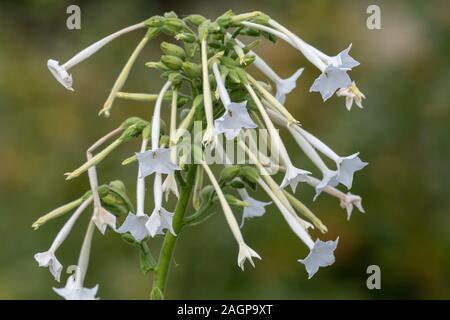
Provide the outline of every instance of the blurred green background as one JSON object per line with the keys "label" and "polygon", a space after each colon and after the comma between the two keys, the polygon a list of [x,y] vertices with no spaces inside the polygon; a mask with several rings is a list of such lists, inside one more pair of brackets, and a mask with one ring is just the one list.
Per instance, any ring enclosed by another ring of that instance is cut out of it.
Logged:
{"label": "blurred green background", "polygon": [[[323,194],[313,203],[311,190],[306,185],[297,193],[328,226],[330,233],[320,238],[327,240],[340,236],[335,265],[321,270],[309,281],[303,266],[295,261],[307,254],[305,247],[291,232],[272,205],[264,218],[247,221],[244,231],[248,243],[261,254],[263,260],[241,272],[236,264],[237,247],[221,213],[199,226],[184,230],[176,249],[175,264],[171,271],[167,293],[167,298],[237,298],[279,299],[352,298],[450,298],[450,215],[449,190],[450,62],[449,55],[450,3],[446,1],[259,1],[76,1],[24,0],[0,2],[0,299],[54,299],[59,297],[50,289],[56,285],[47,269],[37,267],[33,254],[47,249],[65,219],[55,220],[34,232],[31,223],[40,215],[79,196],[89,187],[85,176],[65,183],[63,173],[75,168],[84,161],[84,150],[98,137],[116,127],[126,116],[135,115],[150,118],[152,108],[142,103],[116,102],[110,119],[99,118],[97,114],[122,66],[143,34],[136,32],[122,37],[73,70],[75,93],[68,92],[58,84],[47,70],[46,61],[50,58],[64,61],[89,44],[112,32],[153,15],[173,10],[180,14],[198,13],[214,18],[230,8],[238,13],[253,10],[266,12],[327,53],[335,54],[353,42],[352,54],[362,65],[350,73],[367,97],[364,110],[346,111],[343,98],[334,97],[324,104],[318,94],[308,94],[309,87],[318,73],[301,55],[281,41],[276,45],[264,42],[257,51],[283,76],[290,75],[297,67],[306,66],[296,91],[288,96],[287,107],[305,127],[323,139],[339,153],[345,155],[360,151],[362,159],[371,163],[366,169],[357,173],[352,192],[363,196],[366,215],[355,212],[349,222],[336,199]],[[99,297],[107,299],[140,299],[148,297],[152,277],[141,275],[136,251],[111,232],[104,236],[96,235],[86,285],[100,284]],[[139,59],[124,90],[156,93],[162,82],[157,73],[144,67],[143,62],[157,59],[160,54],[158,40],[147,47]],[[134,199],[136,167],[121,167],[119,162],[137,150],[139,142],[135,141],[119,150],[99,167],[102,182],[118,178],[127,182],[130,197]],[[76,263],[87,220],[85,216],[57,253],[64,266]],[[77,3],[82,9],[82,29],[71,31],[66,28],[66,6]],[[382,290],[366,289],[366,267],[373,264],[380,265]],[[368,30],[366,9],[371,3],[381,6],[382,30]],[[298,165],[306,163],[302,153],[293,151],[291,156]],[[152,241],[152,248],[159,248],[159,239]],[[289,150],[296,147],[288,138]]]}

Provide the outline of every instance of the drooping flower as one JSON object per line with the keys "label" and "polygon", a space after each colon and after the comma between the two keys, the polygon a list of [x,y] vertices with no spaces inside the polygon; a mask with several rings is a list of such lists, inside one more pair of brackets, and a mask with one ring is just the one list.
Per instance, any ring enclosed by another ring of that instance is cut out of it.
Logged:
{"label": "drooping flower", "polygon": [[271,202],[265,202],[259,201],[251,197],[246,190],[247,189],[238,189],[238,193],[239,193],[241,198],[244,202],[248,203],[248,206],[244,207],[242,218],[242,221],[240,227],[242,228],[246,219],[249,219],[255,217],[260,217],[264,215],[266,211],[265,207],[271,204]]}
{"label": "drooping flower", "polygon": [[353,176],[355,172],[360,170],[364,168],[369,163],[361,161],[358,156],[359,152],[346,157],[342,157],[338,155],[330,148],[316,137],[307,131],[301,128],[302,127],[297,127],[297,131],[301,133],[310,144],[315,148],[331,159],[336,163],[338,170],[339,174],[338,178],[340,183],[344,184],[348,189],[351,189],[353,180]]}
{"label": "drooping flower", "polygon": [[102,207],[100,206],[101,207],[96,207],[95,206],[93,215],[92,220],[95,224],[101,233],[104,234],[108,225],[109,226],[114,230],[116,229],[116,217],[112,214]]}
{"label": "drooping flower", "polygon": [[208,176],[211,182],[218,197],[224,213],[226,219],[232,233],[239,246],[238,260],[238,264],[241,269],[244,270],[244,264],[247,259],[253,267],[254,265],[253,258],[261,259],[258,253],[253,250],[246,244],[240,231],[239,226],[225,197],[214,175],[209,167],[204,160],[200,160],[201,164]]}
{"label": "drooping flower", "polygon": [[58,61],[51,59],[48,60],[47,65],[52,74],[56,79],[60,83],[67,89],[73,91],[72,84],[72,76],[68,72],[68,70],[86,59],[99,50],[104,46],[119,36],[137,29],[145,27],[145,23],[139,23],[118,31],[94,43],[81,51],[74,56],[64,64],[60,65]]}
{"label": "drooping flower", "polygon": [[[294,74],[289,77],[284,79],[279,76],[264,60],[253,51],[249,51],[248,54],[255,57],[253,64],[271,80],[275,83],[277,91],[276,92],[276,98],[281,104],[285,104],[286,96],[296,88],[296,82],[303,72],[304,68],[298,69]],[[242,48],[246,46],[237,39],[235,39],[236,43]]]}
{"label": "drooping flower", "polygon": [[71,231],[75,223],[78,219],[81,214],[92,201],[92,196],[87,199],[82,202],[82,203],[76,210],[68,220],[59,232],[55,238],[49,250],[45,252],[36,253],[34,257],[38,263],[40,267],[48,267],[50,272],[54,276],[55,280],[59,282],[61,273],[63,266],[58,260],[55,255],[56,250],[60,247]]}
{"label": "drooping flower", "polygon": [[350,84],[352,85],[346,88],[342,88],[337,91],[337,96],[342,96],[346,97],[346,107],[348,111],[350,111],[354,100],[358,107],[362,109],[363,108],[362,101],[362,100],[366,98],[364,94],[358,89],[354,81]]}
{"label": "drooping flower", "polygon": [[332,265],[335,261],[334,252],[337,247],[339,237],[334,241],[328,241],[324,242],[319,239],[317,239],[311,247],[308,256],[304,259],[299,259],[298,261],[303,264],[304,264],[308,274],[308,279],[311,279],[320,267],[324,267]]}
{"label": "drooping flower", "polygon": [[337,55],[332,57],[328,57],[329,63],[339,68],[344,69],[350,70],[357,66],[361,65],[360,64],[359,62],[349,55],[349,51],[351,50],[352,44],[350,44],[347,48],[342,51]]}
{"label": "drooping flower", "polygon": [[338,89],[343,88],[350,86],[352,82],[346,71],[346,70],[330,65],[329,64],[323,72],[314,82],[310,89],[310,92],[320,92],[321,95],[324,101],[328,100]]}
{"label": "drooping flower", "polygon": [[148,150],[144,152],[137,153],[136,156],[138,160],[140,169],[141,171],[142,177],[146,177],[154,173],[165,174],[170,174],[179,169],[179,167],[172,162],[170,154],[170,148],[155,148],[157,149]]}
{"label": "drooping flower", "polygon": [[[117,232],[122,234],[129,232],[133,237],[137,241],[141,241],[146,238],[149,234],[146,224],[148,222],[149,216],[144,213],[145,195],[145,179],[141,173],[141,170],[139,166],[138,170],[136,199],[137,205],[136,215],[130,212],[127,216],[124,222],[121,227],[117,229]],[[141,147],[141,153],[147,148],[148,141],[145,137],[143,139]]]}
{"label": "drooping flower", "polygon": [[68,300],[97,300],[96,296],[98,289],[98,284],[94,287],[89,289],[84,287],[84,281],[88,266],[91,246],[93,234],[95,227],[93,222],[91,221],[88,226],[84,240],[81,249],[75,274],[69,277],[66,284],[65,288],[53,288],[54,291],[65,299]]}

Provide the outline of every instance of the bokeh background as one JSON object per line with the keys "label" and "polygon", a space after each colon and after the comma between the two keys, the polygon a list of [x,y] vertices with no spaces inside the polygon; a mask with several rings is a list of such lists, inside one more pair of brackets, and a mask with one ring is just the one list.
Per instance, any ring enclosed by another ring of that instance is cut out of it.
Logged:
{"label": "bokeh background", "polygon": [[[324,104],[318,94],[309,94],[307,90],[318,73],[304,58],[281,41],[276,45],[264,42],[257,51],[282,75],[287,76],[300,66],[306,67],[296,91],[288,97],[287,108],[309,129],[343,155],[358,151],[370,165],[357,174],[352,192],[363,196],[366,215],[355,212],[349,222],[336,200],[324,194],[315,202],[311,201],[312,193],[306,185],[297,193],[327,225],[330,231],[323,239],[341,238],[335,265],[321,270],[312,280],[308,280],[304,268],[295,261],[307,254],[305,247],[290,231],[273,206],[263,218],[249,221],[244,228],[246,240],[264,257],[254,270],[250,266],[242,273],[236,265],[237,247],[220,213],[199,226],[188,229],[181,235],[168,285],[166,297],[198,299],[240,298],[277,299],[450,298],[450,207],[449,200],[450,66],[449,51],[450,3],[446,1],[274,1],[168,1],[75,1],[24,0],[0,1],[0,299],[58,299],[50,288],[57,285],[47,270],[37,267],[33,254],[47,249],[65,219],[54,220],[35,232],[30,226],[37,217],[55,207],[76,198],[87,190],[88,182],[85,176],[66,183],[62,174],[76,167],[84,160],[84,151],[96,138],[114,128],[126,117],[134,115],[150,118],[152,108],[145,104],[117,101],[110,119],[99,118],[97,114],[122,66],[142,35],[140,31],[122,37],[73,70],[75,93],[68,92],[56,82],[46,68],[48,57],[64,61],[89,44],[118,29],[157,14],[172,10],[180,14],[198,13],[214,18],[229,9],[239,12],[262,10],[281,21],[310,42],[329,54],[335,54],[353,42],[352,53],[362,64],[350,73],[367,97],[364,110],[346,111],[343,99],[334,97]],[[96,234],[86,284],[90,286],[100,283],[99,297],[107,299],[144,299],[148,297],[152,276],[140,273],[137,252],[112,232],[103,237]],[[162,82],[157,73],[144,67],[143,62],[157,59],[160,54],[158,40],[147,47],[133,70],[124,90],[156,93]],[[136,151],[140,142],[136,141],[119,150],[99,167],[101,181],[120,178],[128,184],[130,197],[134,200],[135,166],[121,168],[120,161]],[[85,216],[57,253],[64,266],[76,263],[87,220]],[[69,31],[65,26],[66,6],[77,3],[82,9],[82,30]],[[366,268],[373,263],[381,267],[382,290],[369,291],[366,286]],[[371,3],[381,6],[382,30],[368,30],[366,9]],[[293,151],[294,161],[300,165],[307,163],[301,153]],[[156,250],[161,240],[153,240],[150,246]],[[294,141],[288,140],[290,151],[295,149]]]}

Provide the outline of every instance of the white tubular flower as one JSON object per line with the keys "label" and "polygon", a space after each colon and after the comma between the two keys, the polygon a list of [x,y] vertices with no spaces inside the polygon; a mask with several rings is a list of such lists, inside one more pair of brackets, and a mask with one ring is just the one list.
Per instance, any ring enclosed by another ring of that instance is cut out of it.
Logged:
{"label": "white tubular flower", "polygon": [[59,248],[73,228],[73,226],[81,214],[92,201],[92,196],[82,202],[82,203],[76,210],[56,236],[49,250],[48,251],[35,254],[34,258],[38,263],[40,267],[48,267],[50,272],[54,276],[55,280],[59,282],[61,273],[63,266],[57,259],[55,255],[56,250]]}
{"label": "white tubular flower", "polygon": [[342,157],[338,155],[330,148],[325,144],[313,135],[300,127],[298,127],[295,129],[305,137],[309,142],[315,148],[331,159],[335,162],[338,168],[339,176],[339,182],[346,186],[349,189],[351,189],[353,180],[353,176],[355,172],[360,170],[364,168],[369,163],[361,161],[358,156],[359,152],[346,157]]}
{"label": "white tubular flower", "polygon": [[212,102],[211,92],[208,73],[207,45],[206,39],[201,39],[201,51],[202,73],[202,81],[203,91],[204,107],[207,125],[205,132],[203,136],[203,144],[206,145],[210,144],[214,147],[217,141],[217,134],[216,130],[214,126],[213,107]]}
{"label": "white tubular flower", "polygon": [[[177,107],[178,91],[174,87],[173,91],[171,107],[170,131],[170,142],[174,141],[176,138],[176,129],[177,111]],[[167,176],[163,183],[162,187],[166,197],[166,201],[168,201],[169,194],[172,192],[179,199],[179,194],[177,182],[174,173],[167,175]],[[177,159],[177,151],[176,146],[172,146],[170,156],[172,163],[176,163]]]}
{"label": "white tubular flower", "polygon": [[346,107],[348,111],[350,111],[354,100],[358,107],[362,109],[363,108],[362,101],[362,100],[366,98],[364,94],[358,89],[354,81],[350,84],[352,85],[346,88],[342,88],[337,91],[337,96],[342,96],[346,97]]}
{"label": "white tubular flower", "polygon": [[346,71],[336,67],[332,65],[328,65],[323,72],[314,82],[310,89],[310,92],[320,92],[321,95],[324,101],[328,100],[335,93],[337,89],[344,88],[350,86],[352,82]]}
{"label": "white tubular flower", "polygon": [[153,173],[166,174],[170,174],[180,169],[177,165],[172,162],[171,157],[172,157],[170,148],[159,148],[160,124],[160,114],[163,97],[171,85],[171,81],[167,81],[159,93],[155,106],[152,122],[152,149],[144,152],[137,153],[136,156],[138,161],[142,176],[145,177]]}
{"label": "white tubular flower", "polygon": [[244,207],[240,228],[242,228],[244,225],[245,220],[248,219],[255,217],[260,217],[264,215],[266,211],[265,207],[271,204],[271,202],[265,202],[259,201],[253,198],[247,193],[246,189],[237,189],[238,193],[239,193],[241,198],[244,202],[248,203],[248,206]]}
{"label": "white tubular flower", "polygon": [[47,65],[50,71],[57,81],[62,84],[65,88],[69,90],[74,91],[72,87],[72,76],[68,72],[68,70],[86,59],[99,50],[104,46],[116,38],[124,34],[135,30],[141,28],[145,27],[145,23],[138,23],[138,24],[127,27],[112,34],[96,42],[78,53],[64,64],[60,65],[58,61],[51,59],[48,60]]}
{"label": "white tubular flower", "polygon": [[218,197],[224,213],[226,219],[232,233],[239,246],[238,260],[238,264],[241,269],[244,270],[244,264],[247,259],[254,268],[253,258],[261,259],[258,253],[253,250],[246,244],[240,231],[239,226],[227,201],[218,183],[208,165],[202,160],[200,160],[202,165],[210,180],[213,186]]}
{"label": "white tubular flower", "polygon": [[320,267],[324,267],[332,265],[335,261],[334,252],[337,247],[339,237],[334,241],[327,241],[325,242],[318,239],[310,247],[310,251],[308,255],[305,259],[298,259],[299,262],[305,265],[306,270],[308,274],[308,279],[311,279]]}
{"label": "white tubular flower", "polygon": [[297,143],[310,160],[314,163],[321,172],[324,178],[316,185],[315,189],[316,193],[314,197],[314,201],[318,197],[323,190],[328,186],[334,187],[339,184],[339,172],[335,170],[330,170],[323,161],[320,157],[316,151],[306,139],[297,131],[298,126],[288,126],[287,121],[283,116],[272,110],[268,109],[267,112],[271,118],[273,120],[278,124],[283,126],[288,129],[291,134]]}
{"label": "white tubular flower", "polygon": [[52,288],[56,293],[62,297],[67,300],[97,300],[96,296],[98,289],[98,285],[92,288],[86,288],[83,286],[86,273],[89,262],[90,251],[91,247],[92,239],[95,226],[91,221],[88,226],[84,240],[81,249],[75,276],[70,276],[67,281],[65,288]]}
{"label": "white tubular flower", "polygon": [[[255,58],[253,64],[271,80],[275,83],[277,91],[276,92],[276,99],[282,104],[284,104],[286,99],[286,95],[293,91],[296,87],[297,80],[301,75],[304,69],[303,67],[299,69],[291,76],[285,79],[282,79],[266,62],[253,51],[249,51],[248,54],[253,55]],[[246,46],[237,39],[235,39],[236,43],[242,48]]]}
{"label": "white tubular flower", "polygon": [[[331,187],[327,187],[323,191],[339,199],[341,208],[345,209],[347,214],[347,220],[350,220],[351,215],[354,207],[355,207],[362,213],[366,213],[362,205],[362,198],[349,192],[345,193],[335,188]],[[308,182],[311,186],[316,187],[321,181],[313,177],[310,177],[310,179]]]}
{"label": "white tubular flower", "polygon": [[288,184],[295,193],[295,191],[299,182],[307,182],[309,172],[301,169],[296,168],[292,163],[289,156],[287,151],[280,137],[278,132],[274,126],[271,120],[260,100],[251,86],[247,84],[246,88],[255,102],[267,128],[273,142],[271,147],[278,152],[286,167],[286,171],[285,176],[282,183],[280,187],[285,188]]}
{"label": "white tubular flower", "polygon": [[172,225],[173,213],[169,212],[162,207],[162,179],[161,174],[157,173],[156,172],[154,182],[154,197],[155,207],[147,223],[146,222],[146,227],[151,237],[154,237],[159,234],[164,234],[164,230],[169,230],[175,237],[176,235]]}
{"label": "white tubular flower", "polygon": [[[117,229],[117,232],[122,234],[125,233],[130,232],[130,233],[136,241],[141,241],[146,238],[149,234],[146,224],[149,218],[144,212],[145,196],[145,179],[141,173],[141,169],[139,167],[138,171],[137,184],[137,208],[136,215],[130,212],[121,227]],[[142,142],[141,149],[141,153],[147,148],[148,140],[144,138]]]}
{"label": "white tubular flower", "polygon": [[230,98],[222,79],[217,63],[214,61],[212,68],[216,81],[220,97],[225,109],[225,113],[219,118],[214,121],[217,134],[224,133],[227,140],[232,140],[237,136],[242,128],[248,128],[252,129],[258,127],[253,121],[248,113],[247,106],[247,101],[239,102],[240,103],[231,102]]}

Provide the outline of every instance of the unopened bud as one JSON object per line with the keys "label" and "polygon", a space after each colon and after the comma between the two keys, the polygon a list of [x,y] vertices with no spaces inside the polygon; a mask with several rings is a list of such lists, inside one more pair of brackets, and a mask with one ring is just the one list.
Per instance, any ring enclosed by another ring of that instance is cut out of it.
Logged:
{"label": "unopened bud", "polygon": [[166,42],[162,42],[160,45],[161,50],[167,55],[175,56],[181,59],[184,59],[186,55],[185,50],[179,46],[171,43]]}
{"label": "unopened bud", "polygon": [[173,70],[179,70],[182,66],[183,62],[184,61],[179,58],[175,56],[169,55],[165,55],[161,56],[161,62],[168,67]]}

